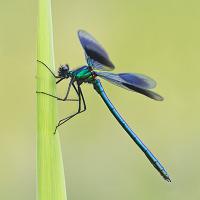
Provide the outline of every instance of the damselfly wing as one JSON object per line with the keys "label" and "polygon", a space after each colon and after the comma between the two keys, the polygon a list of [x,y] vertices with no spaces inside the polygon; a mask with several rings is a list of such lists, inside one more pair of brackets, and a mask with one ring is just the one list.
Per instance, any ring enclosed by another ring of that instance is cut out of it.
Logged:
{"label": "damselfly wing", "polygon": [[156,86],[156,82],[151,78],[147,76],[141,74],[125,73],[115,74],[107,72],[95,72],[98,76],[110,82],[111,83],[126,89],[137,92],[155,100],[160,101],[164,100],[163,99],[163,97],[156,93],[148,89],[151,89],[155,87]]}
{"label": "damselfly wing", "polygon": [[111,61],[107,53],[101,45],[94,39],[92,35],[91,35],[85,31],[81,30],[78,31],[78,36],[82,46],[85,52],[86,59],[88,66],[94,67],[95,68],[99,70],[109,71],[114,69],[114,65]]}

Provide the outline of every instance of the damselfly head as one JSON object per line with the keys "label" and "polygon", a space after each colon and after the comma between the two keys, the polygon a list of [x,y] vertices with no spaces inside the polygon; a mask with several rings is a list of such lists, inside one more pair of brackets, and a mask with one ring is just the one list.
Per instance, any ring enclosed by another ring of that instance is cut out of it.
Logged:
{"label": "damselfly head", "polygon": [[58,74],[60,77],[67,78],[69,77],[69,66],[66,64],[62,65],[61,65],[58,71]]}

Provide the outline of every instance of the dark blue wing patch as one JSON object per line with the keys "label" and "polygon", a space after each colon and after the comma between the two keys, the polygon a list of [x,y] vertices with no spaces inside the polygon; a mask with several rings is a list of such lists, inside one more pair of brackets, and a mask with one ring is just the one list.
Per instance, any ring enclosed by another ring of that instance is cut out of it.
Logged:
{"label": "dark blue wing patch", "polygon": [[159,101],[163,101],[164,99],[162,96],[152,91],[146,89],[142,89],[129,84],[123,83],[122,83],[125,87],[129,88],[129,89],[144,95],[152,99]]}
{"label": "dark blue wing patch", "polygon": [[114,65],[111,61],[107,53],[104,49],[90,34],[85,31],[81,30],[78,31],[78,36],[82,46],[83,47],[85,52],[88,65],[100,70],[112,70],[114,69]]}
{"label": "dark blue wing patch", "polygon": [[125,73],[122,73],[118,74],[120,78],[124,80],[126,82],[137,87],[139,87],[145,89],[151,89],[155,87],[156,86],[156,82],[151,78],[147,76],[141,74]]}
{"label": "dark blue wing patch", "polygon": [[148,90],[153,88],[156,86],[156,82],[152,79],[151,78],[144,75],[138,74],[123,73],[119,74],[115,74],[107,72],[95,72],[98,76],[116,85],[132,91],[134,91],[144,95],[155,100],[162,101],[163,99],[164,98],[155,92]]}

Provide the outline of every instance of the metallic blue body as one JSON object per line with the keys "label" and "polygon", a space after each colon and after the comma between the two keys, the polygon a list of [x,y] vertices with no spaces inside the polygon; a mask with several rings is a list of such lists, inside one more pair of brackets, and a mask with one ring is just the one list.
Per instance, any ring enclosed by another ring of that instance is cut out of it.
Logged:
{"label": "metallic blue body", "polygon": [[118,112],[114,106],[110,101],[105,92],[101,84],[100,80],[96,79],[93,83],[94,88],[99,94],[109,109],[110,111],[120,124],[123,128],[129,135],[138,146],[141,149],[152,164],[158,171],[163,177],[165,180],[170,181],[171,181],[169,176],[167,172],[158,160],[144,144],[139,138],[128,125]]}

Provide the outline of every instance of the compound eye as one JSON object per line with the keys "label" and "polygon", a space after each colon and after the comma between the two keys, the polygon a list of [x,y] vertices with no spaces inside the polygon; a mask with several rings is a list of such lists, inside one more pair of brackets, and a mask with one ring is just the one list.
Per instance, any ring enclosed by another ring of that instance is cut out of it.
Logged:
{"label": "compound eye", "polygon": [[69,70],[69,68],[68,64],[65,64],[65,69]]}
{"label": "compound eye", "polygon": [[64,71],[68,71],[69,70],[69,66],[67,65],[63,65],[62,68]]}

